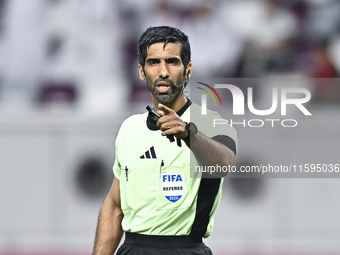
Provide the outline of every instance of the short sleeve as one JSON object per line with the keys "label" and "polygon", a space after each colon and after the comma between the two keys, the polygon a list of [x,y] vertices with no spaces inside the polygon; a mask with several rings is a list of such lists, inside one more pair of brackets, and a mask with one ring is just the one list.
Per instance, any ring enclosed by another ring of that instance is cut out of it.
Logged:
{"label": "short sleeve", "polygon": [[113,172],[116,179],[120,180],[121,172],[122,171],[121,164],[121,151],[123,150],[122,143],[123,138],[124,134],[124,123],[127,121],[125,120],[122,124],[119,130],[118,134],[116,138],[115,145],[115,161],[113,167]]}
{"label": "short sleeve", "polygon": [[121,172],[121,165],[119,160],[118,145],[117,147],[118,143],[117,144],[118,136],[116,140],[116,144],[115,161],[113,167],[113,172],[116,179],[120,180]]}

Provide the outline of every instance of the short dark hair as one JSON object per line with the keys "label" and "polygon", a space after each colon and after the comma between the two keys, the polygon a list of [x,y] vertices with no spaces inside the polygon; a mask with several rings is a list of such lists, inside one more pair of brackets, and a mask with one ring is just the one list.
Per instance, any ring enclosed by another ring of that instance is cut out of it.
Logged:
{"label": "short dark hair", "polygon": [[139,63],[144,69],[147,53],[147,49],[150,45],[163,42],[165,47],[167,43],[180,43],[182,47],[181,52],[181,57],[185,70],[191,59],[191,52],[189,40],[187,36],[183,32],[176,28],[167,26],[159,26],[157,27],[149,27],[141,36],[138,43],[138,57]]}

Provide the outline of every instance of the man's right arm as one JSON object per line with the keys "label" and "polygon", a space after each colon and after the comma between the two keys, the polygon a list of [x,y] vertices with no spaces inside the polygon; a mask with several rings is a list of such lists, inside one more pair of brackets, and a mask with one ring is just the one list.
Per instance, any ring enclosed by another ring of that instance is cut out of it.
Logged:
{"label": "man's right arm", "polygon": [[123,213],[121,209],[120,196],[120,183],[118,179],[114,178],[111,188],[102,206],[100,211],[96,233],[95,242],[93,251],[93,255],[111,255],[114,253],[118,246],[123,234],[121,223],[123,218]]}

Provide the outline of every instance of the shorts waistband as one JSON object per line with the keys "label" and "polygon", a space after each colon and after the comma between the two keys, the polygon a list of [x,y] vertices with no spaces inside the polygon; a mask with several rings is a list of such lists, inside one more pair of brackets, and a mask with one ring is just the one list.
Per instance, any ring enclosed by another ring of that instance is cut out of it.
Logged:
{"label": "shorts waistband", "polygon": [[202,237],[197,237],[189,235],[185,236],[168,236],[150,235],[146,235],[133,233],[125,232],[125,239],[124,244],[138,247],[153,248],[197,248],[203,246]]}

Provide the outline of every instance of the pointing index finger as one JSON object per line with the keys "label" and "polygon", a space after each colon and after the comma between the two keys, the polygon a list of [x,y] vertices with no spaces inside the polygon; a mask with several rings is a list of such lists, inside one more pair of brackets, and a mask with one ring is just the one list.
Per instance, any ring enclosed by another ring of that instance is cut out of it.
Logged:
{"label": "pointing index finger", "polygon": [[169,114],[173,112],[173,110],[168,107],[164,105],[159,103],[158,106],[164,113],[165,115]]}

